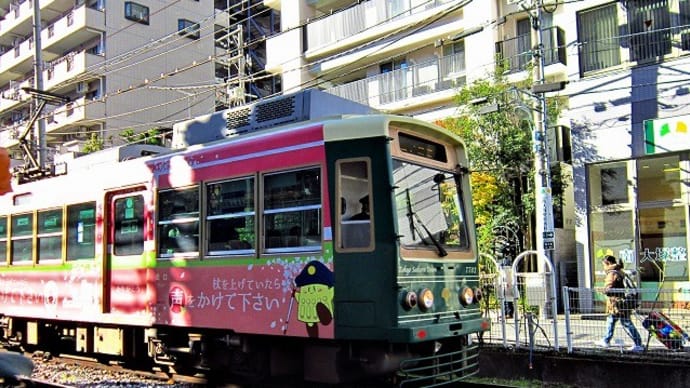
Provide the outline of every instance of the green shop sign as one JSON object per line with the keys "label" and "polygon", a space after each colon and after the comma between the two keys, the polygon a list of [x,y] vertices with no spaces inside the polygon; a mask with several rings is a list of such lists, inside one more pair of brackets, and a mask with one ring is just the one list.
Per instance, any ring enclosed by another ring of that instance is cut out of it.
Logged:
{"label": "green shop sign", "polygon": [[644,121],[645,135],[645,153],[648,155],[690,149],[690,133],[688,129],[690,126],[690,115],[685,115],[663,119],[647,120]]}

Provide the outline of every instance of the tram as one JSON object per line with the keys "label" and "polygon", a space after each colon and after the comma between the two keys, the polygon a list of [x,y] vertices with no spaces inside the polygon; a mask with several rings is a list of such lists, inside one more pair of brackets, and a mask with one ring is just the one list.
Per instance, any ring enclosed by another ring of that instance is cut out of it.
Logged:
{"label": "tram", "polygon": [[13,192],[0,196],[0,322],[5,343],[29,348],[47,345],[77,354],[130,358],[176,368],[192,368],[257,377],[294,375],[309,381],[333,384],[373,378],[424,385],[455,382],[478,372],[477,334],[489,329],[489,321],[480,316],[477,253],[466,150],[459,139],[441,128],[413,118],[376,113],[323,92],[309,91],[220,112],[176,125],[174,148],[135,145],[113,148],[68,160],[56,176],[15,185]]}

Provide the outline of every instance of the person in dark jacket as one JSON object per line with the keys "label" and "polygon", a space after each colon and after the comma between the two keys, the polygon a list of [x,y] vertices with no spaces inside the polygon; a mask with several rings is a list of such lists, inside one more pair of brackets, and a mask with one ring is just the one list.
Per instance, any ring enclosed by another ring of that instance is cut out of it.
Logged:
{"label": "person in dark jacket", "polygon": [[610,346],[610,340],[612,339],[616,322],[620,320],[623,327],[629,336],[633,339],[634,343],[630,350],[636,352],[640,352],[644,350],[641,342],[641,338],[636,328],[630,319],[632,308],[623,303],[624,276],[622,263],[620,265],[614,256],[608,255],[604,257],[603,264],[605,272],[605,280],[604,291],[607,296],[607,302],[606,307],[608,316],[605,335],[599,346],[606,347]]}

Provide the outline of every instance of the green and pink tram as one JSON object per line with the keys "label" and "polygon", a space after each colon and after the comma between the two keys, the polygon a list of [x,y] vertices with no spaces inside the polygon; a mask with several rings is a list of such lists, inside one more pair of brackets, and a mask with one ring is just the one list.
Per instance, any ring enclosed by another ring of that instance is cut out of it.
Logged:
{"label": "green and pink tram", "polygon": [[[383,376],[399,382],[426,385],[451,383],[476,373],[478,366],[476,335],[489,328],[489,322],[480,316],[477,256],[466,154],[462,142],[443,129],[412,118],[374,113],[281,119],[280,113],[274,123],[259,120],[274,105],[285,111],[285,96],[220,113],[182,128],[184,148],[175,149],[138,145],[110,149],[65,162],[64,174],[14,186],[14,192],[0,197],[0,309],[5,342],[29,348],[47,345],[77,354],[140,359],[163,365],[259,376],[295,375],[311,382],[338,383]],[[341,109],[331,98],[313,91],[309,101],[311,115]],[[320,102],[329,103],[329,108],[315,109]]]}

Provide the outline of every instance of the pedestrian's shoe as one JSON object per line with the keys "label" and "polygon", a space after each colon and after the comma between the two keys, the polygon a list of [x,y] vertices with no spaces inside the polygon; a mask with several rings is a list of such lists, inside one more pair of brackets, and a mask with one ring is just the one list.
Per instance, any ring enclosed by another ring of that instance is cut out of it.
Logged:
{"label": "pedestrian's shoe", "polygon": [[642,352],[644,351],[644,347],[640,345],[633,345],[629,350],[633,352]]}
{"label": "pedestrian's shoe", "polygon": [[603,340],[597,342],[597,346],[604,348],[608,348],[610,345],[609,343]]}

